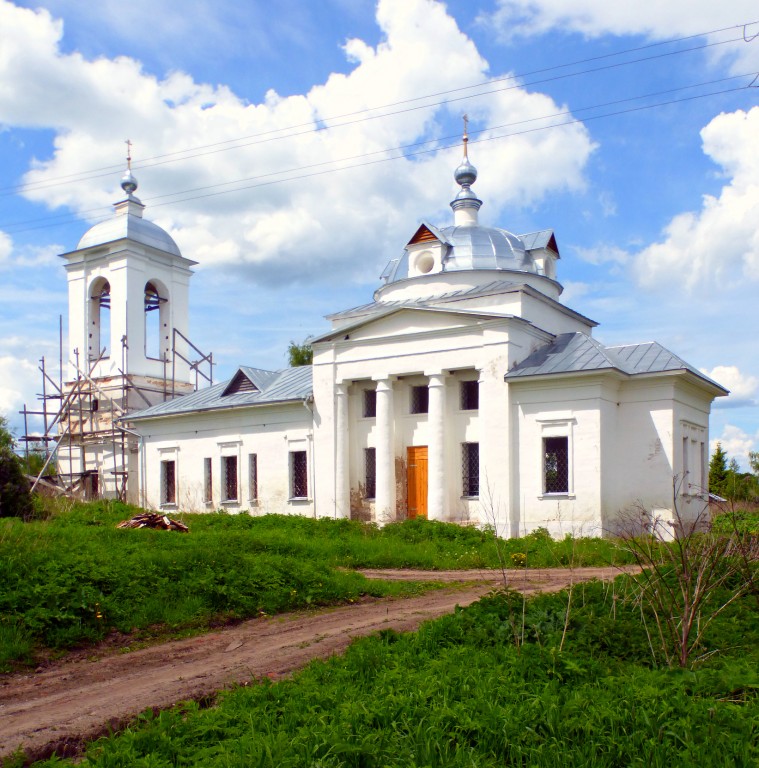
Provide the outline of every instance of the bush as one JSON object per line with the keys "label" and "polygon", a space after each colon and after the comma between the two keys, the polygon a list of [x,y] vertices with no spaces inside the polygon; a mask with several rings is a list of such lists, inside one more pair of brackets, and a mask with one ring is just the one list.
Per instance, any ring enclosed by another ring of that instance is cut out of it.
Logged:
{"label": "bush", "polygon": [[29,520],[33,513],[33,506],[28,481],[24,475],[19,457],[9,448],[5,446],[0,446],[0,517],[18,517]]}

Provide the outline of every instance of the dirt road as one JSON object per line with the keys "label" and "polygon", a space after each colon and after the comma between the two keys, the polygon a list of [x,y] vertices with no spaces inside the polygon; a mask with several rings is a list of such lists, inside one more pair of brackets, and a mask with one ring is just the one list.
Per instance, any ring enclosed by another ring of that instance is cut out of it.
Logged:
{"label": "dirt road", "polygon": [[[252,620],[197,637],[169,642],[128,653],[112,653],[98,657],[97,649],[87,658],[67,659],[33,673],[0,677],[0,758],[22,748],[30,757],[75,754],[85,742],[122,725],[146,708],[163,709],[183,700],[209,697],[225,687],[265,676],[277,679],[303,666],[313,658],[323,658],[342,652],[354,638],[390,628],[400,631],[414,630],[424,621],[452,611],[456,605],[467,606],[502,582],[501,572],[464,571],[460,572],[401,571],[362,571],[369,578],[468,582],[449,589],[437,590],[416,598],[368,601],[341,607]],[[527,592],[559,590],[573,581],[617,577],[619,568],[583,568],[572,571],[557,569],[508,572],[511,587]]]}

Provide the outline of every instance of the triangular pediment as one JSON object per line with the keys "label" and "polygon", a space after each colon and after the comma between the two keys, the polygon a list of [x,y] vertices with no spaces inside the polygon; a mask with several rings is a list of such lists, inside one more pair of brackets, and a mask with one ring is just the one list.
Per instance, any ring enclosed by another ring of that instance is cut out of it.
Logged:
{"label": "triangular pediment", "polygon": [[242,370],[238,370],[229,382],[221,395],[222,397],[230,395],[255,392],[260,391],[258,386]]}
{"label": "triangular pediment", "polygon": [[417,244],[424,243],[435,243],[450,244],[440,230],[428,222],[422,222],[408,243],[406,247]]}
{"label": "triangular pediment", "polygon": [[400,337],[412,334],[442,332],[460,328],[477,326],[484,320],[495,319],[504,316],[498,313],[458,311],[453,311],[435,308],[401,308],[368,319],[364,319],[331,332],[314,341],[338,340],[347,341],[359,341],[382,338]]}

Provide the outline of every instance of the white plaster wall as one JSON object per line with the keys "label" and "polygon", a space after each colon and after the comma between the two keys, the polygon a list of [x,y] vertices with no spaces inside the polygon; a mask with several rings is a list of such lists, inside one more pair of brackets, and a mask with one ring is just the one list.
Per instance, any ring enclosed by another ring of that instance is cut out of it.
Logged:
{"label": "white plaster wall", "polygon": [[[510,384],[513,426],[511,446],[514,453],[511,501],[513,509],[512,520],[512,535],[523,535],[539,527],[546,527],[556,538],[567,534],[592,536],[601,534],[603,530],[601,488],[602,449],[601,414],[604,397],[601,378],[593,378],[580,381],[535,381]],[[565,494],[543,493],[544,473],[543,437],[569,436],[569,492]]]}
{"label": "white plaster wall", "polygon": [[[177,492],[177,509],[183,511],[212,511],[222,508],[232,513],[248,510],[255,514],[273,513],[315,515],[321,481],[328,480],[314,472],[311,414],[301,402],[286,405],[194,414],[190,416],[139,421],[139,431],[143,434],[142,465],[145,502],[149,508],[166,508],[161,506],[160,463],[165,458],[176,460]],[[290,500],[289,454],[290,450],[307,450],[309,466],[309,498],[305,500]],[[239,497],[237,503],[221,501],[221,456],[238,455],[238,479]],[[251,503],[247,458],[252,452],[258,455],[258,501]],[[213,460],[213,499],[211,503],[204,502],[204,460],[207,456]]]}

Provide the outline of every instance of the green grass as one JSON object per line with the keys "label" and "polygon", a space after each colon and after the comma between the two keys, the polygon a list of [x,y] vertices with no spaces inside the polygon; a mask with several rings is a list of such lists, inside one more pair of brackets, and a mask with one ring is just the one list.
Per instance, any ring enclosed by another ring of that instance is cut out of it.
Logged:
{"label": "green grass", "polygon": [[0,519],[0,672],[33,660],[35,649],[65,649],[102,640],[110,631],[163,635],[207,627],[221,622],[358,599],[363,595],[377,596],[416,593],[431,586],[371,581],[336,567],[494,568],[514,552],[526,553],[528,567],[605,564],[624,561],[624,556],[611,541],[588,539],[554,541],[542,531],[521,539],[498,542],[491,532],[417,519],[380,528],[359,522],[274,515],[259,517],[220,514],[184,515],[192,531],[189,535],[163,531],[115,529],[117,523],[138,511],[115,501],[73,505],[42,520],[25,523],[15,519]]}
{"label": "green grass", "polygon": [[[588,584],[576,587],[563,651],[559,651],[567,610],[567,594],[541,596],[524,603],[517,595],[501,594],[422,626],[416,634],[400,634],[390,631],[355,642],[343,657],[313,663],[289,680],[274,683],[264,680],[221,695],[218,706],[204,709],[191,702],[158,714],[146,713],[121,734],[92,743],[80,765],[95,768],[162,768],[170,766],[238,767],[271,766],[371,767],[558,766],[651,766],[754,766],[759,760],[759,616],[749,599],[733,606],[720,617],[709,642],[729,651],[713,656],[695,671],[654,669],[642,627],[636,613],[616,598],[625,590],[623,579],[614,585]],[[54,759],[42,765],[70,765]]]}

